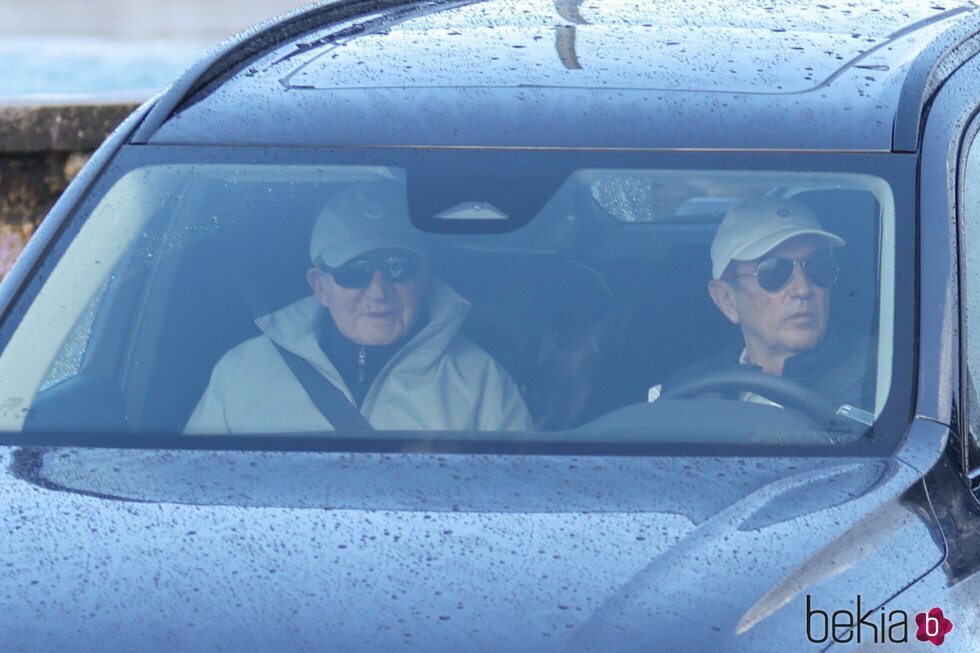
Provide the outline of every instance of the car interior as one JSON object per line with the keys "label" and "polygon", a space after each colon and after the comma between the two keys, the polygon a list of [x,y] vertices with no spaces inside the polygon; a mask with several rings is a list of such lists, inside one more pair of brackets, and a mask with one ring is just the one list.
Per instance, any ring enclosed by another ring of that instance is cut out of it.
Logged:
{"label": "car interior", "polygon": [[[559,246],[526,247],[494,234],[431,234],[430,255],[433,272],[473,304],[462,332],[496,358],[520,386],[538,430],[565,430],[583,426],[618,408],[646,402],[648,388],[675,371],[724,348],[739,337],[738,329],[724,318],[708,297],[710,240],[731,201],[692,202],[673,215],[648,222],[628,222],[612,214],[586,186],[578,189],[563,213]],[[204,177],[185,184],[177,200],[132,244],[92,306],[87,323],[78,323],[73,345],[58,355],[75,357],[74,369],[58,378],[50,374],[34,402],[24,428],[39,430],[67,429],[150,434],[179,433],[207,385],[212,367],[228,349],[261,333],[253,320],[311,294],[304,275],[309,267],[308,238],[321,204],[332,188],[310,182],[253,183]],[[853,188],[770,188],[769,193],[795,197],[812,208],[826,228],[842,236],[849,244],[834,253],[842,269],[832,298],[832,328],[872,335],[877,332],[879,223],[880,208],[873,193]],[[520,233],[551,227],[534,223],[549,212],[541,211]]]}

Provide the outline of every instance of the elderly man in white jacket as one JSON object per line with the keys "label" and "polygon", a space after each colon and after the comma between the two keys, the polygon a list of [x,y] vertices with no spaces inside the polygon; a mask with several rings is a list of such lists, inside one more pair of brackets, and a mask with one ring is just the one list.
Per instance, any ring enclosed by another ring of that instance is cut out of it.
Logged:
{"label": "elderly man in white jacket", "polygon": [[296,366],[312,366],[316,385],[328,381],[350,404],[342,407],[367,421],[366,428],[381,430],[530,430],[532,421],[516,384],[492,357],[458,332],[471,306],[449,286],[430,276],[422,236],[410,226],[402,191],[391,184],[371,184],[347,189],[331,199],[316,221],[310,243],[312,266],[307,276],[313,295],[256,320],[263,334],[231,349],[215,364],[209,384],[184,429],[188,433],[262,433],[343,430],[344,425],[312,397],[320,392],[297,378]]}

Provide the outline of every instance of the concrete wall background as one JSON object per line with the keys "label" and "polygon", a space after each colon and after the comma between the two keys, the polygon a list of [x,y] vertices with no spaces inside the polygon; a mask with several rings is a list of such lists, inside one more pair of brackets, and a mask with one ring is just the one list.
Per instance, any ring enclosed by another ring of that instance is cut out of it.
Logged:
{"label": "concrete wall background", "polygon": [[137,105],[131,104],[80,104],[23,106],[0,106],[0,278],[5,275],[44,216],[101,141]]}
{"label": "concrete wall background", "polygon": [[143,100],[175,78],[181,70],[215,44],[263,20],[308,3],[297,0],[168,0],[0,0],[0,279],[5,274],[53,203],[106,135]]}

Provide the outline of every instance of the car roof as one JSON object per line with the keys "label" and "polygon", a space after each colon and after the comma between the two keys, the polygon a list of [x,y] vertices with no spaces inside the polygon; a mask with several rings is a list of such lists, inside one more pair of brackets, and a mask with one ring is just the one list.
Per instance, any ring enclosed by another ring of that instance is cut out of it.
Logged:
{"label": "car roof", "polygon": [[580,0],[487,0],[483,2],[329,2],[294,12],[225,44],[192,69],[163,96],[135,136],[134,142],[178,144],[437,146],[882,151],[916,149],[920,114],[952,58],[961,60],[975,53],[970,38],[979,28],[975,3],[896,0],[880,3],[729,1],[697,6],[683,0],[648,3],[587,3]]}

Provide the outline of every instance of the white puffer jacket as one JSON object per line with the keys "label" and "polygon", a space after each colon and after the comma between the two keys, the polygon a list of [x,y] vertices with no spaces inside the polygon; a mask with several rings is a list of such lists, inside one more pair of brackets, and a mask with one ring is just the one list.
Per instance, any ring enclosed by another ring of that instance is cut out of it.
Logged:
{"label": "white puffer jacket", "polygon": [[[531,418],[515,383],[495,359],[458,332],[470,309],[470,304],[444,283],[432,279],[428,294],[428,313],[430,320],[383,368],[367,392],[360,411],[376,430],[531,430]],[[255,321],[264,333],[229,350],[214,367],[209,384],[185,427],[185,433],[202,434],[302,432],[333,430],[328,420],[322,415],[273,345],[273,341],[308,361],[350,399],[352,394],[318,343],[315,322],[321,306],[313,295]]]}

